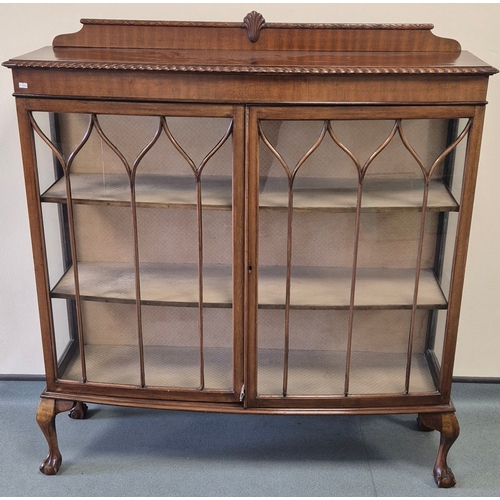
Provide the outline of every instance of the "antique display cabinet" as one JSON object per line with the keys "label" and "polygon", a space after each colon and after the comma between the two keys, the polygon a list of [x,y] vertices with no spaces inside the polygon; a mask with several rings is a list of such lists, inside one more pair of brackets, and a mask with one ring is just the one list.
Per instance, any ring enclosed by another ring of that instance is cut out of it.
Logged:
{"label": "antique display cabinet", "polygon": [[56,474],[62,462],[55,431],[55,415],[67,410],[74,419],[85,416],[86,402],[159,409],[272,414],[417,414],[419,429],[442,433],[434,474],[438,487],[456,484],[446,457],[460,430],[450,396],[454,356],[488,80],[497,70],[462,50],[458,42],[434,36],[431,25],[309,25],[268,23],[254,11],[240,23],[85,20],[79,33],[55,37],[53,45],[3,63],[13,71],[33,247],[47,383],[36,416],[50,450],[40,469],[45,474]]}

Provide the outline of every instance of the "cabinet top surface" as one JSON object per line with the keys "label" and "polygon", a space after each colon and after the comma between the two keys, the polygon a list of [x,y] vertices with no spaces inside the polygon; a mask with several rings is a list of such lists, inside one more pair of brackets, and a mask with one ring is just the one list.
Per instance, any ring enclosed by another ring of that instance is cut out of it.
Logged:
{"label": "cabinet top surface", "polygon": [[257,53],[246,51],[227,50],[223,51],[193,49],[189,50],[177,49],[148,49],[136,50],[108,48],[67,48],[45,47],[31,53],[10,60],[3,65],[10,67],[68,69],[194,72],[227,73],[340,74],[493,74],[498,71],[465,50],[457,54],[449,53],[412,53],[402,52],[388,53],[346,52],[268,51]]}
{"label": "cabinet top surface", "polygon": [[56,36],[52,45],[22,56],[11,59],[3,64],[10,68],[80,69],[229,73],[370,74],[495,74],[497,70],[469,53],[461,50],[459,43],[454,40],[437,37],[431,32],[432,24],[371,24],[285,24],[267,23],[260,14],[253,12],[246,16],[242,23],[222,23],[100,20],[82,20],[83,27],[78,33]]}

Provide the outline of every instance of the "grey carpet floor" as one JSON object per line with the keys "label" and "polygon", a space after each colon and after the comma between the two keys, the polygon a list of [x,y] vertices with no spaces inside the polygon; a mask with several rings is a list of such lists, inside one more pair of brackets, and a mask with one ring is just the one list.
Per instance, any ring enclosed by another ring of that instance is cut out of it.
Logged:
{"label": "grey carpet floor", "polygon": [[88,420],[74,421],[61,414],[56,421],[63,464],[57,476],[47,477],[38,472],[38,465],[46,453],[46,443],[33,418],[44,383],[0,381],[0,496],[350,496],[500,496],[500,384],[454,384],[453,394],[462,433],[450,451],[449,460],[458,482],[454,489],[436,489],[431,472],[438,448],[439,434],[418,432],[414,415],[341,417],[269,416],[231,415],[143,410],[90,405]]}

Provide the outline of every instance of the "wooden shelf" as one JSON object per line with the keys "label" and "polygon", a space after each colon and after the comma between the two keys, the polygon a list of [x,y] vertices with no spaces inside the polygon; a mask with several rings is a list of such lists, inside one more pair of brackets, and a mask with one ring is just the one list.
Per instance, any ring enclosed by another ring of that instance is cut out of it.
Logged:
{"label": "wooden shelf", "polygon": [[[342,395],[344,391],[346,351],[316,350],[289,350],[288,396]],[[406,353],[395,353],[360,351],[352,351],[351,359],[349,394],[403,394],[405,385]],[[283,351],[279,349],[258,349],[258,394],[262,396],[270,395],[275,396],[282,393],[283,371]],[[436,390],[424,353],[417,353],[412,356],[412,367],[410,385],[410,393],[428,393]]]}
{"label": "wooden shelf", "polygon": [[[316,267],[292,267],[291,276],[291,309],[349,309],[352,270],[348,268]],[[415,269],[393,269],[359,268],[357,271],[356,282],[355,309],[408,309],[412,308],[415,277]],[[259,288],[258,292],[259,308],[285,308],[285,290],[286,268],[281,266],[260,266],[259,271]],[[447,302],[431,270],[422,270],[420,274],[418,308],[446,308]]]}
{"label": "wooden shelf", "polygon": [[[309,267],[292,267],[291,309],[348,309],[351,283],[351,270],[347,268]],[[141,302],[146,305],[198,306],[198,267],[194,264],[143,263],[140,267],[141,281]],[[357,272],[355,307],[359,309],[407,309],[412,308],[415,273],[413,269],[382,269],[360,268]],[[90,300],[135,303],[136,298],[133,265],[128,263],[111,263],[79,262],[80,297]],[[204,281],[203,292],[204,307],[232,307],[232,275],[230,266],[218,265],[205,265],[203,272]],[[281,309],[285,307],[285,290],[286,268],[279,266],[261,266],[259,270],[259,308]],[[447,303],[431,270],[421,270],[418,303],[418,308],[446,308]],[[74,276],[71,268],[52,290],[52,298],[74,298]]]}
{"label": "wooden shelf", "polygon": [[[199,347],[184,347],[153,345],[155,346],[144,346],[144,354],[146,385],[152,387],[160,387],[197,389],[199,385],[200,370]],[[140,374],[139,351],[138,345],[85,344],[85,355],[88,380],[92,382],[140,386]],[[233,382],[232,377],[232,349],[227,347],[204,347],[204,358],[205,386],[208,389],[226,390],[231,391]],[[76,351],[61,377],[63,380],[81,381],[81,371],[80,354]]]}
{"label": "wooden shelf", "polygon": [[[357,182],[345,178],[338,180],[310,178],[298,178],[294,185],[294,211],[355,212],[357,199]],[[194,177],[154,175],[138,175],[136,181],[136,202],[138,207],[177,208],[196,208],[196,191]],[[388,179],[365,181],[362,202],[362,212],[376,212],[396,209],[400,210],[417,211],[421,210],[424,186],[422,180],[402,179]],[[120,206],[130,206],[130,190],[128,177],[124,175],[71,174],[72,197],[75,204],[102,204]],[[232,186],[230,177],[218,176],[204,176],[202,180],[202,204],[205,209],[230,210],[232,205]],[[259,206],[261,210],[283,210],[287,208],[288,200],[288,184],[286,179],[268,178],[261,181]],[[431,182],[429,194],[428,209],[434,211],[459,211],[457,203],[441,180]],[[60,179],[42,195],[42,202],[66,203],[66,189],[64,179]]]}
{"label": "wooden shelf", "polygon": [[[293,196],[294,211],[356,212],[358,184],[356,180],[347,179],[311,178],[298,178],[294,181]],[[364,181],[362,200],[362,212],[374,212],[398,209],[398,210],[421,211],[424,188],[423,180],[413,179],[370,179]],[[288,180],[279,178],[268,178],[261,181],[259,202],[260,210],[286,209],[288,204]],[[428,209],[434,211],[458,211],[458,204],[441,180],[431,181],[429,193]]]}
{"label": "wooden shelf", "polygon": [[[141,263],[140,267],[141,283],[141,302],[145,305],[168,305],[193,307],[198,305],[198,266],[194,264]],[[136,303],[134,266],[129,263],[121,263],[79,262],[78,267],[81,298],[98,301],[104,301],[124,303]],[[218,265],[206,265],[203,269],[204,284],[203,291],[204,305],[208,307],[232,307],[232,274],[230,266]],[[66,273],[52,291],[52,297],[57,298],[73,298],[75,293],[73,267]]]}
{"label": "wooden shelf", "polygon": [[[291,350],[289,357],[289,396],[328,395],[343,395],[346,352],[325,350]],[[350,394],[402,394],[404,390],[406,353],[396,353],[353,351],[351,355]],[[199,382],[199,347],[155,346],[144,346],[146,386],[190,388],[197,389]],[[139,350],[137,345],[86,344],[85,352],[88,380],[92,382],[136,385],[140,385]],[[258,393],[263,396],[280,394],[282,390],[283,351],[279,349],[258,349]],[[204,348],[205,376],[207,387],[217,389],[232,389],[232,349],[227,347]],[[418,353],[412,357],[412,372],[410,393],[427,393],[436,391],[424,354]],[[81,380],[81,366],[79,352],[76,352],[60,379],[76,381]]]}
{"label": "wooden shelf", "polygon": [[[194,177],[160,175],[154,174],[143,175],[139,174],[136,178],[136,206],[141,207],[166,208],[170,207],[183,208],[196,208],[196,185]],[[72,199],[74,203],[83,204],[102,204],[118,206],[130,206],[131,195],[128,176],[120,175],[82,174],[71,174]],[[205,209],[230,210],[232,205],[232,177],[208,176],[203,176],[201,181],[202,191],[202,203]],[[42,196],[42,201],[60,203],[66,203],[66,190],[64,178],[61,178],[48,189]]]}

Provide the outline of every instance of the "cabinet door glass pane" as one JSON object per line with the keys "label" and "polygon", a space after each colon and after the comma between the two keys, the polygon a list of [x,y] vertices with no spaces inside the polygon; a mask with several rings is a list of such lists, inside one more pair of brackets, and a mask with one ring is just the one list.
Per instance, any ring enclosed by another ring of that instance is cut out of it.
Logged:
{"label": "cabinet door glass pane", "polygon": [[39,161],[40,190],[43,204],[54,323],[60,379],[148,387],[167,387],[171,389],[233,391],[233,253],[232,196],[233,155],[231,144],[232,118],[218,118],[61,113],[54,115],[34,113],[33,118]]}
{"label": "cabinet door glass pane", "polygon": [[459,145],[464,144],[468,129],[467,120],[332,120],[259,120],[259,190],[257,380],[257,396],[292,396],[432,393],[436,391],[444,327],[440,312],[447,309],[448,290],[445,283],[451,257],[444,263],[445,247],[452,250],[455,228],[447,221],[459,211],[462,167],[453,168]]}

